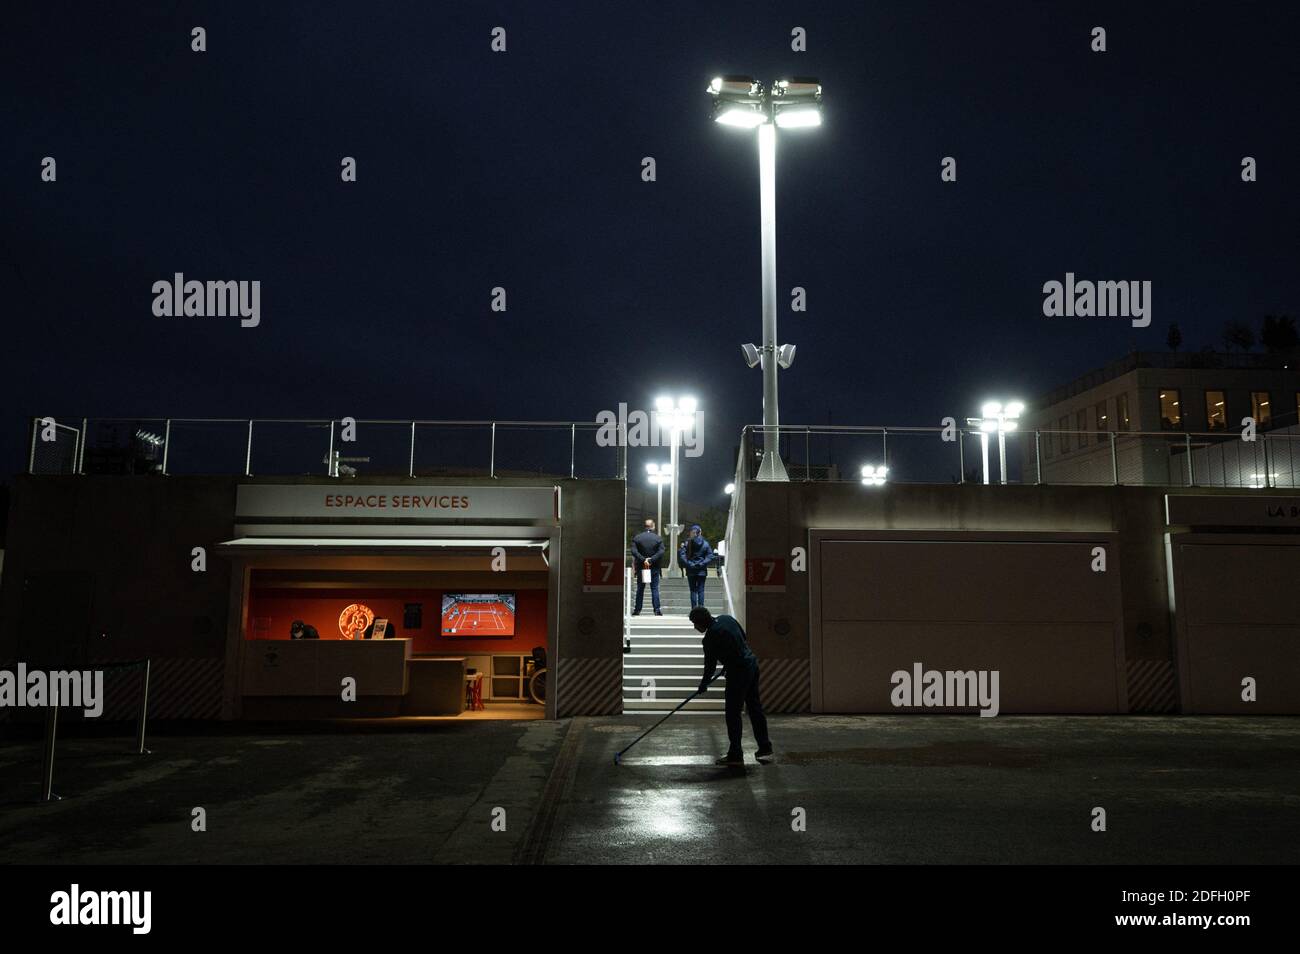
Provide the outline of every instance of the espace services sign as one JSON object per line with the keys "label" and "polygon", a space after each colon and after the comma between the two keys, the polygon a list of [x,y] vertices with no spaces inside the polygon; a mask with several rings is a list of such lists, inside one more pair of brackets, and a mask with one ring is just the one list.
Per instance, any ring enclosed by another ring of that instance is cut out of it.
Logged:
{"label": "espace services sign", "polygon": [[240,485],[237,490],[236,515],[240,518],[343,518],[348,517],[418,519],[436,521],[459,520],[528,520],[559,521],[559,487],[474,487],[375,485],[277,485]]}

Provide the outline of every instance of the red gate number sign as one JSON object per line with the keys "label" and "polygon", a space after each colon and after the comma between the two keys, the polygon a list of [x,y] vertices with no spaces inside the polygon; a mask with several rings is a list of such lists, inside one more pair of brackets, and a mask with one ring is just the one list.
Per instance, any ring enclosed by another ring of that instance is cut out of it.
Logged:
{"label": "red gate number sign", "polygon": [[746,591],[784,591],[786,580],[786,562],[784,558],[746,558]]}
{"label": "red gate number sign", "polygon": [[623,560],[616,558],[583,558],[583,592],[621,592],[624,586],[623,573]]}

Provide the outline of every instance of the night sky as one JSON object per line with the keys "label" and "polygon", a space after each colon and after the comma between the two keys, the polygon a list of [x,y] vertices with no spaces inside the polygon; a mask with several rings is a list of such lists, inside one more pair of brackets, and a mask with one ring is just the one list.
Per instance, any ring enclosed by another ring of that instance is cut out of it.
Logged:
{"label": "night sky", "polygon": [[[753,134],[714,125],[705,86],[714,74],[815,75],[824,84],[825,126],[782,135],[778,148],[778,295],[781,340],[799,346],[794,368],[781,374],[782,422],[936,426],[943,415],[971,415],[990,394],[1032,398],[1132,349],[1163,350],[1169,322],[1181,325],[1185,350],[1218,343],[1224,321],[1300,312],[1296,4],[847,3],[358,3],[64,4],[19,2],[0,19],[0,273],[7,347],[0,457],[5,473],[24,467],[30,415],[591,420],[622,401],[645,409],[660,391],[695,393],[706,415],[705,457],[686,466],[684,497],[720,498],[741,424],[761,421],[761,372],[745,367],[738,345],[761,340],[757,160]],[[237,319],[155,318],[151,284],[178,271],[198,280],[261,280],[261,327],[242,330]],[[1153,320],[1044,318],[1042,285],[1070,271],[1082,278],[1153,282]],[[807,288],[808,313],[790,313],[793,285]],[[358,182],[340,182],[341,157],[357,158]],[[941,157],[957,158],[958,182],[940,182]],[[191,27],[207,28],[207,53],[190,52]],[[1258,182],[1240,181],[1242,156],[1258,160]],[[489,310],[492,287],[507,288],[508,312]],[[508,52],[490,51],[492,27],[506,27]],[[1092,27],[1106,27],[1108,52],[1090,51]],[[807,29],[808,53],[789,50],[794,26]],[[41,182],[42,157],[56,157],[58,182]],[[657,160],[657,182],[641,181],[644,156]]]}

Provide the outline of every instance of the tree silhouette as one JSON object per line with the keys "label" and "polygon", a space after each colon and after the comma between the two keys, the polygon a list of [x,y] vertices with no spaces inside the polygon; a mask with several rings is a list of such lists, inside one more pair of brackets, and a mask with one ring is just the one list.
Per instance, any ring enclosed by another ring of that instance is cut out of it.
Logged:
{"label": "tree silhouette", "polygon": [[1222,340],[1226,351],[1231,352],[1234,346],[1239,348],[1243,351],[1249,351],[1256,343],[1255,333],[1249,325],[1238,319],[1231,319],[1225,323],[1222,332]]}
{"label": "tree silhouette", "polygon": [[1277,316],[1271,315],[1265,315],[1263,321],[1260,340],[1266,351],[1273,353],[1286,353],[1297,349],[1300,345],[1300,335],[1298,335],[1294,319],[1286,315]]}

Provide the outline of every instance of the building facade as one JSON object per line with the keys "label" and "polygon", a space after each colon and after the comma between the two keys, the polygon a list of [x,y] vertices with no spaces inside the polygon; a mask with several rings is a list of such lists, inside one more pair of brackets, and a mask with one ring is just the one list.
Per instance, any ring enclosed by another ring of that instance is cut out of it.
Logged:
{"label": "building facade", "polygon": [[[1024,472],[1046,483],[1195,485],[1249,488],[1274,486],[1295,487],[1300,476],[1300,446],[1291,446],[1300,433],[1300,374],[1295,359],[1279,355],[1135,352],[1112,364],[1074,380],[1037,400],[1021,421]],[[1271,434],[1270,441],[1241,441],[1245,417],[1253,419],[1258,434]]]}

